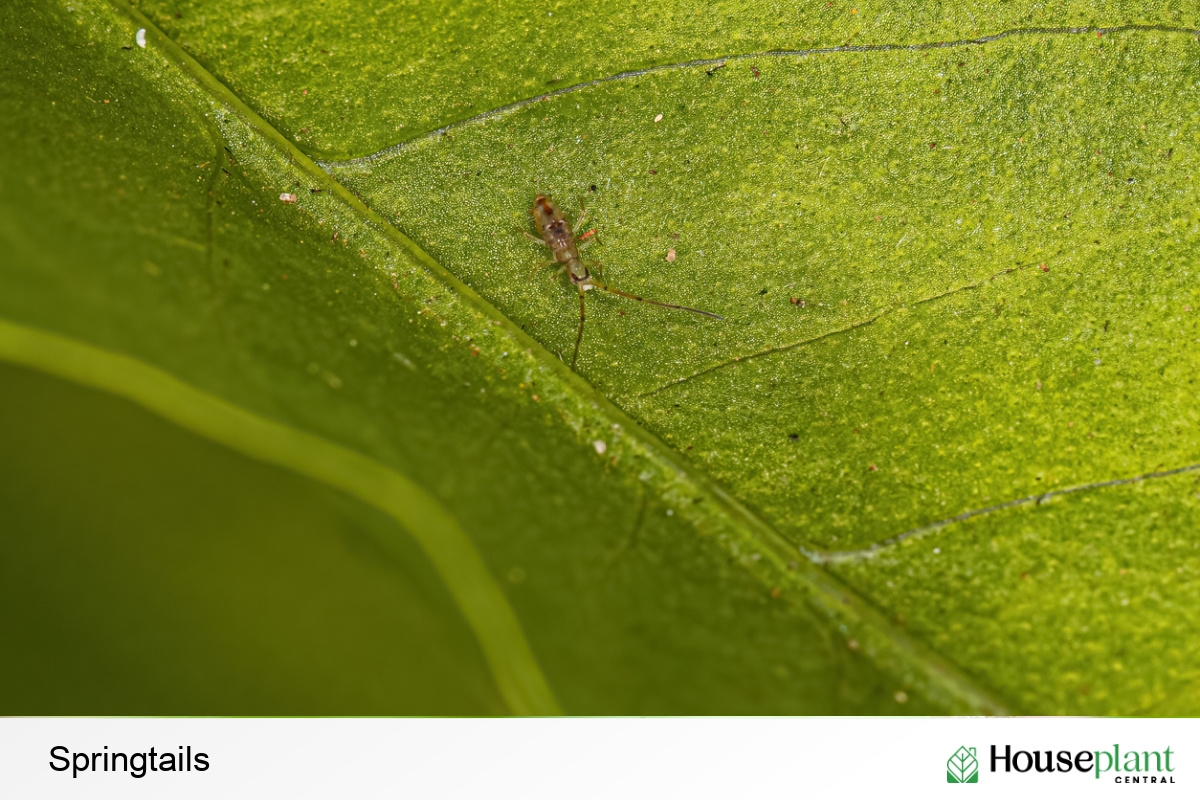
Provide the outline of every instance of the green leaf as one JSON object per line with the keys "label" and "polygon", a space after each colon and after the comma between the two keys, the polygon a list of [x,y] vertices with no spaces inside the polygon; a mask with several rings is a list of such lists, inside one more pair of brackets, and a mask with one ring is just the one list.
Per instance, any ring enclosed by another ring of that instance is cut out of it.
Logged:
{"label": "green leaf", "polygon": [[[663,9],[515,7],[484,27],[470,8],[289,4],[144,3],[136,10],[94,1],[6,11],[0,161],[0,359],[7,361],[4,442],[22,443],[21,524],[3,537],[6,570],[26,577],[3,597],[21,659],[4,665],[6,687],[74,679],[76,693],[52,711],[114,713],[86,667],[111,664],[124,698],[149,679],[178,691],[145,699],[145,713],[227,713],[258,693],[264,713],[889,713],[909,712],[1171,713],[1166,699],[1195,685],[1195,509],[1196,419],[1195,158],[1196,21],[1169,9],[959,5],[947,16],[920,7],[797,5],[788,16],[740,3]],[[545,254],[516,233],[536,192],[554,195],[570,215],[584,197],[606,281],[626,292],[721,313],[722,322],[591,292],[577,375],[567,368],[579,320],[572,288],[533,267]],[[66,637],[83,606],[116,621],[149,604],[157,623],[116,636]],[[77,594],[42,607],[25,601],[70,574]],[[90,421],[71,436],[57,431],[50,409],[63,408]],[[71,498],[58,516],[37,497]],[[91,471],[112,491],[86,493]],[[166,507],[206,507],[185,521]],[[269,575],[278,594],[251,590]],[[333,654],[323,637],[345,629]]]}

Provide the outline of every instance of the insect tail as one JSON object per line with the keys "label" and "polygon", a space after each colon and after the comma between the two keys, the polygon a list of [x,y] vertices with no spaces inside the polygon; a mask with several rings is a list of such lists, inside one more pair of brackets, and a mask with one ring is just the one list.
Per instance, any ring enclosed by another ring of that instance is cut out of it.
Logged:
{"label": "insect tail", "polygon": [[663,302],[635,295],[609,286],[591,279],[588,284],[603,291],[637,301],[647,303],[666,308],[681,310],[705,316],[719,320],[725,320],[722,316],[715,313],[671,303]]}

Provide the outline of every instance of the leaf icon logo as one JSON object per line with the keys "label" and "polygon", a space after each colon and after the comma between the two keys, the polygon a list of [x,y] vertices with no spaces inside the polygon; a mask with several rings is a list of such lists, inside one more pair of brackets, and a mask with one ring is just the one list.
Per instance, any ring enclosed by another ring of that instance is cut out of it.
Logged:
{"label": "leaf icon logo", "polygon": [[960,747],[950,758],[947,762],[947,783],[978,783],[978,762],[976,756],[976,748]]}

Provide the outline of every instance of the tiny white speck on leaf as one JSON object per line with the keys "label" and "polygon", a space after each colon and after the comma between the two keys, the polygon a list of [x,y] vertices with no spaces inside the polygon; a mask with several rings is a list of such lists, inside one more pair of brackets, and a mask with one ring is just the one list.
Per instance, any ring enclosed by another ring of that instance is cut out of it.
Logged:
{"label": "tiny white speck on leaf", "polygon": [[146,48],[146,29],[142,28],[138,29],[135,35],[135,40],[137,45],[142,48]]}
{"label": "tiny white speck on leaf", "polygon": [[669,516],[673,516],[675,510],[671,509],[667,509],[666,511],[666,515]]}
{"label": "tiny white speck on leaf", "polygon": [[606,453],[607,447],[606,442],[602,440],[596,440],[592,443],[594,448],[598,454],[603,455]]}
{"label": "tiny white speck on leaf", "polygon": [[295,204],[297,201],[297,196],[293,193],[288,193],[287,192],[279,194],[279,200],[286,204]]}
{"label": "tiny white speck on leaf", "polygon": [[659,123],[657,122],[661,122],[663,118],[663,114],[659,113],[654,119],[654,122]]}
{"label": "tiny white speck on leaf", "polygon": [[667,251],[666,258],[667,262],[671,263],[675,261],[676,257],[676,250],[672,248]]}

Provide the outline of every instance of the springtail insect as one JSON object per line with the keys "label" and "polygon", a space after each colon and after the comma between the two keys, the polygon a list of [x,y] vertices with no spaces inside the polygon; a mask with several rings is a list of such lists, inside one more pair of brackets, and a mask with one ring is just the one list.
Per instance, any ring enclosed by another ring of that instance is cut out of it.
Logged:
{"label": "springtail insect", "polygon": [[[598,262],[583,262],[579,253],[580,245],[574,230],[557,204],[548,196],[538,195],[530,212],[533,217],[540,239],[522,230],[525,236],[549,248],[555,258],[544,265],[561,264],[560,271],[566,272],[579,294],[579,325],[571,365],[573,370],[576,364],[585,324],[585,291],[596,289],[633,300],[667,308],[680,310],[722,320],[721,316],[714,313],[684,306],[641,297],[607,285],[599,280],[589,271],[588,266],[599,267]],[[576,221],[575,227],[581,226],[587,216],[584,209]]]}

